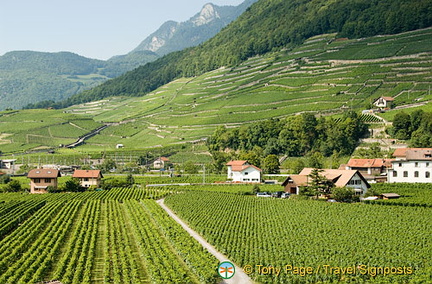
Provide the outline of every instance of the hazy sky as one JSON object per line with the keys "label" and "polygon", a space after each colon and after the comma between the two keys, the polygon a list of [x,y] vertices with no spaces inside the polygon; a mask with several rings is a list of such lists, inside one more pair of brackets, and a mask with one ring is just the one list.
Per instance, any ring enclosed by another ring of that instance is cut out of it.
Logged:
{"label": "hazy sky", "polygon": [[204,5],[209,2],[220,6],[225,5],[237,6],[244,0],[140,0],[23,0],[0,0],[0,56],[9,51],[22,50],[44,51],[49,52],[68,51],[92,58],[107,59],[115,55],[125,54],[132,50],[143,40],[168,20],[180,22],[186,21],[201,10]]}

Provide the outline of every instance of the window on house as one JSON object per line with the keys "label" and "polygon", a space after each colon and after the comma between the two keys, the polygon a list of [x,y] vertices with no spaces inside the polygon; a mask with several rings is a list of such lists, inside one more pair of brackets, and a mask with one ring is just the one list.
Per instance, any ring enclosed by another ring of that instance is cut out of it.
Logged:
{"label": "window on house", "polygon": [[415,162],[415,167],[418,167],[418,162]]}
{"label": "window on house", "polygon": [[84,181],[88,182],[89,180],[89,178],[84,178]]}
{"label": "window on house", "polygon": [[40,183],[40,179],[38,178],[36,179],[34,179],[35,184],[36,183]]}
{"label": "window on house", "polygon": [[419,172],[417,171],[414,172],[414,177],[419,177]]}
{"label": "window on house", "polygon": [[51,179],[45,179],[45,183],[51,183]]}
{"label": "window on house", "polygon": [[425,172],[425,176],[426,178],[430,178],[430,172],[426,171],[428,172]]}
{"label": "window on house", "polygon": [[393,177],[397,177],[397,171],[393,171]]}
{"label": "window on house", "polygon": [[246,175],[248,175],[248,172],[243,173]]}
{"label": "window on house", "polygon": [[429,167],[429,162],[426,162],[426,167]]}
{"label": "window on house", "polygon": [[403,174],[404,177],[408,177],[408,171],[404,171]]}
{"label": "window on house", "polygon": [[399,163],[399,167],[402,167],[402,163]]}

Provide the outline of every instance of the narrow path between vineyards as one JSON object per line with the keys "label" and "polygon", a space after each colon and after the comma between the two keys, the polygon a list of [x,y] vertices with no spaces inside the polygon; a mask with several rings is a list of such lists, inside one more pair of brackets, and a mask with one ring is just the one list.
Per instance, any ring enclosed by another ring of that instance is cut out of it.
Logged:
{"label": "narrow path between vineyards", "polygon": [[[210,244],[200,235],[192,229],[184,222],[169,208],[164,204],[164,199],[161,199],[156,202],[179,224],[195,239],[205,248],[220,261],[230,261],[231,263],[235,263],[227,258],[227,257],[215,249],[215,247]],[[248,283],[253,283],[253,282],[248,275],[244,273],[242,269],[235,265],[235,275],[231,279],[225,280],[219,283],[225,283],[229,284],[233,283],[241,283],[239,284]]]}

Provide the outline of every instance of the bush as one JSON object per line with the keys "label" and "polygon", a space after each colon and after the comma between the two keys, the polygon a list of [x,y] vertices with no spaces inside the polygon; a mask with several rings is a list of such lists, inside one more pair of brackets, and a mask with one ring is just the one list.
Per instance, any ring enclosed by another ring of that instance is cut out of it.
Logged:
{"label": "bush", "polygon": [[359,197],[358,197],[353,189],[344,187],[345,188],[334,188],[331,195],[334,200],[341,202],[355,202],[359,201]]}
{"label": "bush", "polygon": [[11,180],[7,185],[5,189],[6,192],[18,192],[22,190],[22,188],[20,182],[16,180]]}

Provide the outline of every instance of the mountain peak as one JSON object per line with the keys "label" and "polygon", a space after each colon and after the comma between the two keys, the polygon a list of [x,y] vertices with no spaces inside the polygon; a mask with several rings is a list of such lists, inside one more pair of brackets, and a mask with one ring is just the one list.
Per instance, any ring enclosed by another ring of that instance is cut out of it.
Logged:
{"label": "mountain peak", "polygon": [[220,19],[221,17],[217,11],[216,10],[214,5],[210,3],[206,3],[208,4],[205,4],[201,11],[198,15],[191,19],[192,23],[196,26],[199,26],[207,24],[211,22],[216,19]]}

